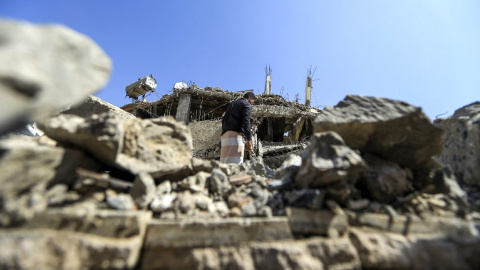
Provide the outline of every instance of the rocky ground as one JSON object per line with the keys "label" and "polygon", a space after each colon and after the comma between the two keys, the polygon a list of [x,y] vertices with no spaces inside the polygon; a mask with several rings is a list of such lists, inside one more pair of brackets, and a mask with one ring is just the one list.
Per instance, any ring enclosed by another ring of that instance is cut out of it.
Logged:
{"label": "rocky ground", "polygon": [[[139,119],[97,98],[89,96],[107,82],[110,68],[108,57],[88,38],[63,27],[39,26],[9,21],[0,21],[0,37],[10,42],[1,43],[0,59],[5,63],[14,58],[24,63],[20,68],[0,66],[0,91],[4,97],[2,105],[0,152],[0,244],[0,266],[4,268],[27,269],[77,269],[92,268],[117,269],[474,269],[480,267],[479,209],[480,106],[477,102],[458,110],[452,117],[431,122],[419,108],[401,101],[374,97],[348,96],[336,106],[320,111],[314,122],[315,133],[301,153],[286,156],[280,167],[272,170],[259,156],[239,165],[227,165],[217,161],[193,157],[192,136],[188,128],[169,117]],[[15,134],[16,128],[34,120],[46,135],[34,137]],[[86,81],[93,76],[96,82],[72,89],[56,82],[59,69],[73,82]],[[31,58],[31,48],[20,44],[43,45],[45,55]],[[75,95],[63,94],[61,102],[51,102],[58,91],[71,91]],[[42,59],[53,59],[41,71]],[[80,104],[69,109],[64,104]]]}

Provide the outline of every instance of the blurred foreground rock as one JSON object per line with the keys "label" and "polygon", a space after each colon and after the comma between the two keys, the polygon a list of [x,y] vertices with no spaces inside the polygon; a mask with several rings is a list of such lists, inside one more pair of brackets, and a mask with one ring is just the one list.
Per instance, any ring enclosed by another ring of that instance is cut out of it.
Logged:
{"label": "blurred foreground rock", "polygon": [[2,97],[0,103],[2,110],[0,117],[0,135],[19,128],[27,123],[40,120],[60,110],[81,102],[86,96],[99,90],[107,83],[111,69],[111,61],[101,48],[89,38],[63,26],[57,25],[36,25],[12,20],[0,19],[0,64],[0,93]]}

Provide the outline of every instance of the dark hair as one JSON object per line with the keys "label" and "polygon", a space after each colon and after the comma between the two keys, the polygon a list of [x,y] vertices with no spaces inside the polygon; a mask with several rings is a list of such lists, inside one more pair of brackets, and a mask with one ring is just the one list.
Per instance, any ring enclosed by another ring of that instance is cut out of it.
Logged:
{"label": "dark hair", "polygon": [[253,92],[246,92],[243,97],[244,98],[246,99],[251,98],[256,99],[256,98]]}

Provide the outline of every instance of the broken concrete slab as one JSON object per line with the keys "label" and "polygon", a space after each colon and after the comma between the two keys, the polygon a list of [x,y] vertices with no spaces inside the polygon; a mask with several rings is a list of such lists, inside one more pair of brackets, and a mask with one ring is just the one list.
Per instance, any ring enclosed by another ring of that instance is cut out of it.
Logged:
{"label": "broken concrete slab", "polygon": [[333,108],[327,108],[319,113],[314,122],[314,132],[334,131],[340,135],[348,146],[354,149],[358,149],[363,153],[371,153],[396,163],[403,167],[407,167],[413,170],[428,170],[439,166],[431,157],[442,153],[442,130],[434,126],[420,108],[408,104],[404,102],[385,98],[359,96],[355,95],[348,95]]}
{"label": "broken concrete slab", "polygon": [[73,114],[82,117],[89,117],[94,114],[98,114],[108,112],[112,112],[118,115],[124,119],[133,119],[137,118],[134,115],[123,110],[118,107],[111,104],[95,96],[89,95],[84,101],[72,106],[68,109],[62,111],[61,113],[66,114]]}
{"label": "broken concrete slab", "polygon": [[89,38],[64,26],[58,25],[36,25],[21,21],[2,19],[0,23],[1,50],[0,57],[0,63],[14,63],[0,66],[0,92],[2,96],[0,103],[1,112],[0,117],[0,135],[16,129],[26,123],[40,120],[62,109],[82,101],[86,96],[99,90],[107,83],[111,69],[111,61],[102,49]]}
{"label": "broken concrete slab", "polygon": [[72,144],[87,151],[107,164],[130,172],[135,175],[141,172],[148,172],[155,178],[180,171],[190,167],[192,156],[191,136],[185,125],[176,122],[173,118],[167,117],[152,119],[134,119],[126,120],[113,113],[108,112],[86,118],[70,115],[59,115],[50,119],[41,125],[46,134],[57,141],[67,144]]}
{"label": "broken concrete slab", "polygon": [[154,252],[157,247],[179,248],[196,247],[202,247],[226,245],[234,245],[242,243],[257,241],[271,241],[289,239],[293,239],[287,217],[273,217],[271,218],[250,218],[206,219],[200,219],[176,221],[153,220],[149,223],[145,240],[145,245],[146,252]]}

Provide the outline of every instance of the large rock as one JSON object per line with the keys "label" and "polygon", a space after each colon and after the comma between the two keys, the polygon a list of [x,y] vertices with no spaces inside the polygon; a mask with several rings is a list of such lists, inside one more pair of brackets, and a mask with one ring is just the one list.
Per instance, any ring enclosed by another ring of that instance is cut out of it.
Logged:
{"label": "large rock", "polygon": [[313,188],[324,187],[330,184],[344,183],[353,184],[356,182],[366,168],[366,165],[361,156],[347,146],[339,135],[334,132],[315,133],[311,139],[311,143],[307,149],[302,153],[302,163],[296,176],[296,182],[303,188]]}
{"label": "large rock", "polygon": [[100,211],[92,213],[84,212],[52,211],[38,216],[23,228],[18,228],[6,230],[0,230],[0,244],[3,248],[0,252],[0,268],[5,269],[134,269],[138,264],[147,225],[152,213],[144,212],[134,212]]}
{"label": "large rock", "polygon": [[132,114],[123,110],[118,107],[107,102],[95,96],[89,95],[84,101],[74,106],[73,106],[66,110],[62,111],[62,113],[67,114],[72,114],[80,116],[85,118],[90,116],[93,114],[98,114],[106,112],[112,112],[118,114],[121,118],[128,119],[135,119],[136,117]]}
{"label": "large rock", "polygon": [[459,181],[471,185],[480,186],[480,157],[480,102],[476,102],[457,110],[450,118],[436,121],[436,125],[445,130],[444,142],[443,143],[444,147],[443,151],[438,158],[443,164],[451,167]]}
{"label": "large rock", "polygon": [[102,161],[112,166],[129,171],[136,175],[142,172],[150,173],[154,178],[177,172],[191,166],[192,152],[191,136],[185,125],[178,123],[171,117],[163,117],[152,119],[134,119],[126,120],[114,113],[109,112],[84,118],[73,115],[59,115],[40,125],[46,135],[62,143],[72,144],[89,152]]}
{"label": "large rock", "polygon": [[314,122],[314,132],[335,131],[340,135],[348,146],[354,149],[358,149],[363,153],[370,153],[375,154],[383,158],[397,163],[401,166],[411,168],[415,172],[419,171],[424,172],[439,166],[431,157],[442,153],[442,130],[434,126],[420,108],[412,106],[404,102],[383,98],[349,95],[333,108],[327,108],[319,113]]}
{"label": "large rock", "polygon": [[7,132],[22,126],[25,122],[39,120],[61,109],[68,107],[84,100],[86,96],[99,90],[105,85],[110,75],[111,67],[111,61],[100,47],[87,37],[63,26],[55,25],[35,25],[23,22],[1,19],[0,24],[0,63],[5,63],[0,66],[0,93],[2,97],[0,101],[0,134]]}
{"label": "large rock", "polygon": [[48,187],[57,183],[63,183],[71,186],[76,179],[76,174],[75,170],[79,167],[87,169],[97,169],[100,165],[95,161],[84,154],[84,152],[74,149],[62,148],[47,144],[40,143],[40,137],[16,136],[11,137],[0,141],[0,183],[1,187],[0,192],[1,207],[0,222],[0,226],[9,226],[17,222],[20,222],[32,216],[35,212],[44,210],[46,206],[45,196],[45,192]]}

